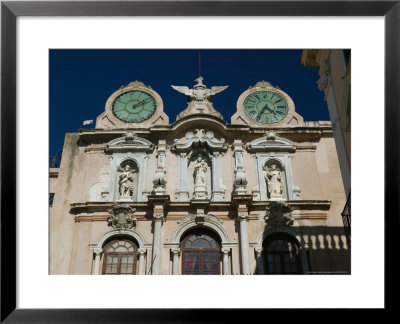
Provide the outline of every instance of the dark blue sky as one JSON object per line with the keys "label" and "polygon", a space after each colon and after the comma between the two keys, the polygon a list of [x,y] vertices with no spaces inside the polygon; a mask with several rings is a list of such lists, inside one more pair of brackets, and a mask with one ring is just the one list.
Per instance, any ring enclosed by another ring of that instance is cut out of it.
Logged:
{"label": "dark blue sky", "polygon": [[164,104],[164,110],[168,115],[171,123],[175,122],[177,114],[186,107],[186,96],[172,89],[170,85],[186,85],[191,89],[198,74],[198,53],[201,52],[201,73],[207,86],[229,85],[228,89],[214,96],[214,106],[223,116],[228,123],[236,110],[236,102],[241,93],[256,82],[264,80],[278,86],[293,99],[298,113],[302,115],[305,121],[330,120],[323,93],[317,89],[318,68],[300,65],[301,50],[202,50],[49,50],[50,82],[50,157],[62,149],[65,133],[78,131],[83,121],[93,119],[95,124],[96,117],[104,111],[107,98],[121,86],[137,79],[153,88],[162,97]]}

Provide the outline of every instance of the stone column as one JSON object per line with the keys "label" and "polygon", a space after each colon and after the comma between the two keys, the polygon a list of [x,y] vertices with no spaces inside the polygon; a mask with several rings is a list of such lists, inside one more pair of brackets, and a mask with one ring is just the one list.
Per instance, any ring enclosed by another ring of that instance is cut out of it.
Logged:
{"label": "stone column", "polygon": [[152,274],[157,276],[160,272],[161,243],[161,233],[162,225],[164,218],[164,214],[162,213],[155,213],[153,214],[154,224],[153,243],[152,254]]}
{"label": "stone column", "polygon": [[[248,218],[249,220],[248,212],[243,212],[239,211],[238,214],[238,219],[240,223],[240,240],[241,262],[241,266],[242,274],[250,274],[249,253],[249,249],[248,228]],[[239,206],[239,210],[241,209]]]}
{"label": "stone column", "polygon": [[173,275],[178,275],[180,274],[179,267],[179,263],[180,249],[178,248],[174,248],[170,250],[172,251],[171,252],[173,257],[172,272]]}
{"label": "stone column", "polygon": [[229,255],[230,249],[223,247],[221,250],[221,251],[223,254],[223,275],[229,275]]}
{"label": "stone column", "polygon": [[264,261],[262,253],[263,249],[262,247],[256,247],[255,250],[256,256],[257,270],[257,274],[261,275],[264,274]]}
{"label": "stone column", "polygon": [[145,259],[146,249],[142,248],[140,248],[139,250],[138,248],[139,258],[139,265],[138,274],[140,275],[144,275],[145,273]]}
{"label": "stone column", "polygon": [[93,275],[99,275],[100,273],[100,261],[102,252],[103,252],[101,248],[96,248],[95,250],[94,248],[95,258],[93,271]]}

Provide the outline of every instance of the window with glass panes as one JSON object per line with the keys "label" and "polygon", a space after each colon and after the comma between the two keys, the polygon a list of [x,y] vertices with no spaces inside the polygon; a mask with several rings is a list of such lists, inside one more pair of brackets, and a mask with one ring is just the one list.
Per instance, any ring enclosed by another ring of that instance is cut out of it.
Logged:
{"label": "window with glass panes", "polygon": [[135,274],[136,272],[137,249],[137,245],[133,241],[125,239],[117,239],[110,242],[106,245],[105,250],[103,262],[103,274],[117,275],[130,274]]}
{"label": "window with glass panes", "polygon": [[300,273],[299,250],[297,244],[290,239],[285,236],[277,236],[279,237],[274,237],[265,241],[263,245],[264,247],[264,254],[266,266],[265,268],[267,274],[296,274]]}
{"label": "window with glass panes", "polygon": [[193,275],[209,275],[220,274],[220,246],[216,238],[211,233],[207,233],[200,231],[196,231],[187,235],[182,242],[181,246],[182,254],[182,274]]}

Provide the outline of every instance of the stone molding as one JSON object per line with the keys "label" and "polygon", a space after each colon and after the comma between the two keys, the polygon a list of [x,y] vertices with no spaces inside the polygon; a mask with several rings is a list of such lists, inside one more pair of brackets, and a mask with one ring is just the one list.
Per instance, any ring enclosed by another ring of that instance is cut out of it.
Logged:
{"label": "stone molding", "polygon": [[133,239],[137,242],[139,248],[144,248],[145,244],[143,239],[141,235],[135,231],[128,229],[114,229],[102,235],[97,242],[98,243],[90,244],[90,248],[95,252],[96,248],[98,250],[102,250],[105,243],[107,241],[113,237],[123,236],[127,236],[132,238]]}
{"label": "stone molding", "polygon": [[146,152],[152,152],[154,149],[154,144],[150,141],[144,138],[142,138],[133,133],[134,132],[128,131],[124,136],[114,139],[107,143],[107,147],[106,151],[111,152],[124,152],[128,151],[131,152],[137,151]]}
{"label": "stone molding", "polygon": [[[180,243],[181,236],[190,229],[200,226],[196,221],[196,215],[188,214],[181,219],[178,223],[179,225],[175,230],[171,238],[170,244],[174,244],[179,245]],[[204,218],[204,222],[202,222],[201,226],[212,230],[218,234],[221,240],[221,243],[224,244],[229,243],[230,239],[228,233],[222,225],[222,221],[216,216],[212,214],[207,214]]]}
{"label": "stone molding", "polygon": [[247,145],[247,151],[252,153],[257,152],[283,152],[294,153],[296,150],[296,145],[291,140],[277,136],[276,132],[269,131],[262,137],[254,140]]}

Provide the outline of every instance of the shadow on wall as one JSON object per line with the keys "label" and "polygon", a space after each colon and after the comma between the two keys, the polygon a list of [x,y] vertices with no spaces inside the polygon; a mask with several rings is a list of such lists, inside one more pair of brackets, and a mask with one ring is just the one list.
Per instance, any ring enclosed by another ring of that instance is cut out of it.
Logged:
{"label": "shadow on wall", "polygon": [[[291,242],[295,251],[299,258],[299,263],[300,273],[309,274],[351,274],[351,252],[350,243],[347,239],[343,227],[313,226],[294,226],[270,227],[266,226],[264,230],[262,238],[255,247],[263,249],[261,255],[263,260],[264,274],[268,272],[266,249],[269,243],[275,240],[281,240]],[[254,270],[255,274],[259,273],[258,267],[260,262],[258,262]],[[277,248],[275,254],[280,256],[283,252]]]}

